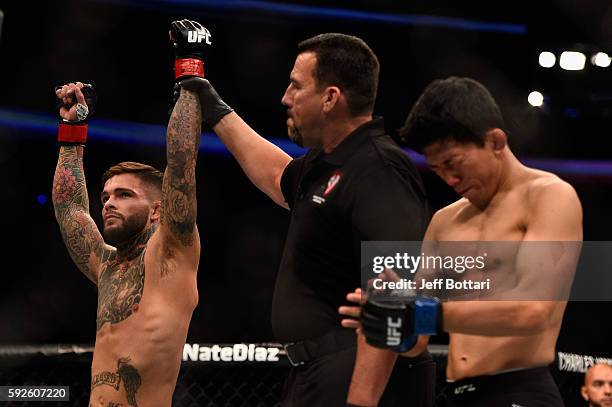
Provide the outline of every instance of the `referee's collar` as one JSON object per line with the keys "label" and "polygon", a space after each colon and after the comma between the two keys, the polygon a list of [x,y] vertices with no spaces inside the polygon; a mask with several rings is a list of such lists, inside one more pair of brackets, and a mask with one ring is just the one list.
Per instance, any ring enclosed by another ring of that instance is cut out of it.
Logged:
{"label": "referee's collar", "polygon": [[321,159],[333,165],[339,166],[343,164],[357,149],[361,145],[370,137],[384,135],[384,122],[383,118],[379,116],[359,126],[352,132],[333,150],[328,154],[324,154],[322,150],[318,151],[313,158],[314,160]]}

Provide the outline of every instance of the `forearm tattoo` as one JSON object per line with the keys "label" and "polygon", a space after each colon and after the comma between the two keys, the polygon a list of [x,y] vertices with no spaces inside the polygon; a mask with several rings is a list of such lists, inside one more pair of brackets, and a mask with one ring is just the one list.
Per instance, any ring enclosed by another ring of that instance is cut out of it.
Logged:
{"label": "forearm tattoo", "polygon": [[81,271],[94,281],[97,281],[96,272],[90,267],[92,254],[102,261],[111,255],[110,251],[105,249],[104,242],[93,220],[89,215],[89,204],[83,168],[83,147],[70,146],[61,147],[53,183],[52,198],[56,216],[62,236],[71,257]]}
{"label": "forearm tattoo", "polygon": [[201,132],[201,115],[199,99],[196,94],[181,89],[181,94],[175,106],[170,119],[167,132],[167,167],[164,175],[163,190],[161,224],[167,226],[175,237],[185,246],[193,246],[196,215],[196,197],[195,174],[196,161]]}
{"label": "forearm tattoo", "polygon": [[92,377],[91,387],[92,391],[96,387],[103,385],[109,386],[118,391],[122,382],[124,387],[127,401],[130,406],[137,406],[136,395],[137,392],[142,383],[142,379],[137,368],[132,365],[129,357],[119,358],[117,365],[117,372],[112,372],[104,371],[97,374]]}

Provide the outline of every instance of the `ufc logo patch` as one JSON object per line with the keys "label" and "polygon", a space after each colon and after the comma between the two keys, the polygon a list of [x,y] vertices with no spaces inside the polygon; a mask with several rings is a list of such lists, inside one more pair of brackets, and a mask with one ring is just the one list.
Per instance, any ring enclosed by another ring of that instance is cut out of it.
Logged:
{"label": "ufc logo patch", "polygon": [[206,44],[211,45],[211,38],[210,40],[211,35],[209,31],[205,28],[204,29],[196,31],[188,31],[188,37],[187,39],[188,43],[201,43],[203,39],[204,41],[205,39]]}
{"label": "ufc logo patch", "polygon": [[459,386],[454,389],[454,394],[457,395],[462,394],[466,392],[471,392],[476,390],[476,387],[472,384],[469,384],[465,385]]}
{"label": "ufc logo patch", "polygon": [[399,329],[402,325],[402,318],[398,318],[395,320],[389,316],[387,319],[387,346],[399,346],[401,342],[401,332]]}

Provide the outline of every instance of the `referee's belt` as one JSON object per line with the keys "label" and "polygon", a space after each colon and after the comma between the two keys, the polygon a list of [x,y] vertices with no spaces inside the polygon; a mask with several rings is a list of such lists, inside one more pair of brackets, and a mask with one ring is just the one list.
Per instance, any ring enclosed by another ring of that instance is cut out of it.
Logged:
{"label": "referee's belt", "polygon": [[352,347],[356,347],[356,334],[354,330],[350,329],[344,329],[340,330],[333,330],[322,336],[317,338],[284,344],[284,347],[288,360],[293,367],[301,366],[317,358],[332,354]]}

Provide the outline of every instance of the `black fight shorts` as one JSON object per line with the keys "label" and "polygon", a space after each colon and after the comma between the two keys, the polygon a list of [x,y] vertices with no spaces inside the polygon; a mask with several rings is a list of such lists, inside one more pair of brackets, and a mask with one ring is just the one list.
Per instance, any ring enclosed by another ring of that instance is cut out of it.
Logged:
{"label": "black fight shorts", "polygon": [[563,407],[564,405],[557,386],[552,377],[548,367],[537,367],[484,376],[480,376],[447,383],[445,391],[446,403],[438,403],[449,407]]}

